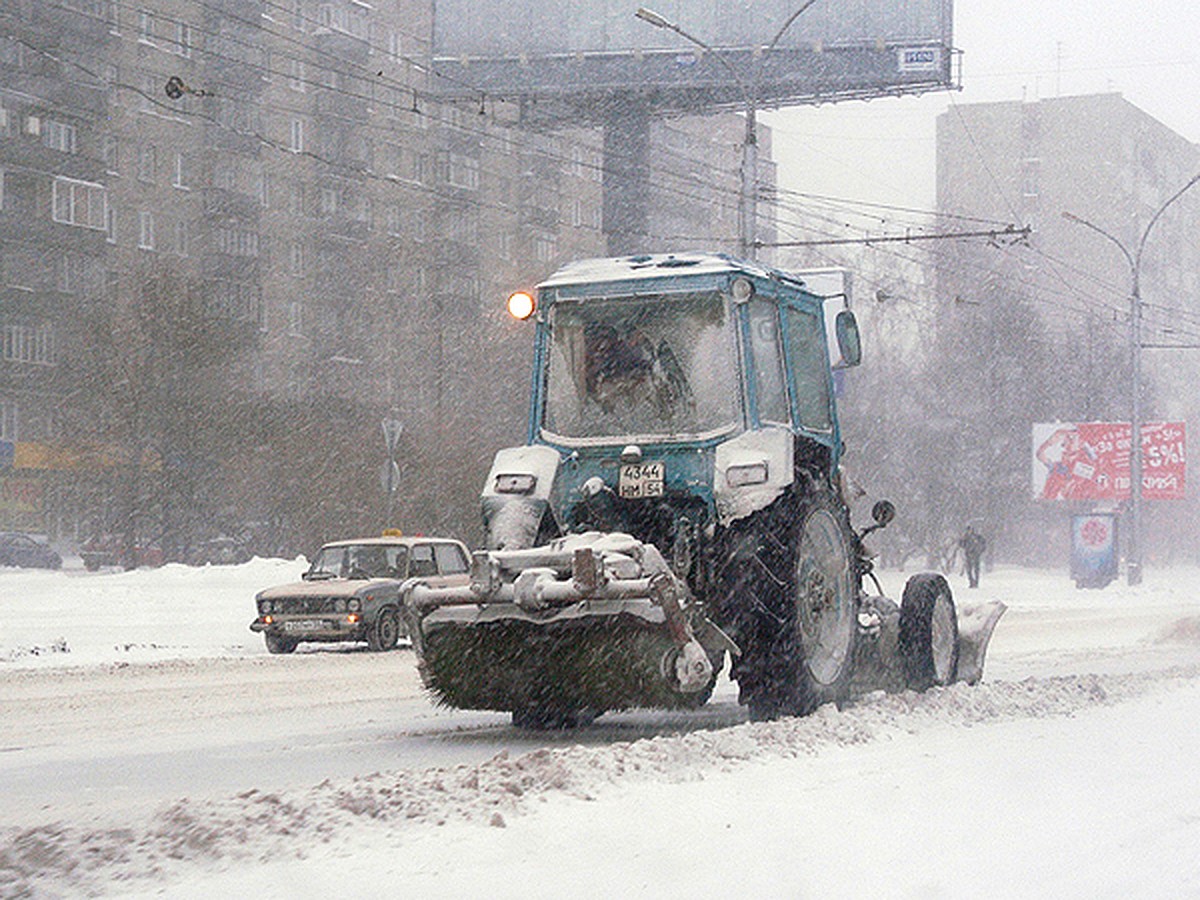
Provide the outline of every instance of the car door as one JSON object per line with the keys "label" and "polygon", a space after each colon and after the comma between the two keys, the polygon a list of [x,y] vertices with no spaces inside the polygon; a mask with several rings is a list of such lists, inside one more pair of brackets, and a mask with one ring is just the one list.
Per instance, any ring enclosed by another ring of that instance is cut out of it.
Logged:
{"label": "car door", "polygon": [[438,576],[442,586],[459,586],[468,584],[470,580],[469,573],[470,567],[469,560],[461,546],[452,542],[446,541],[434,544],[433,549],[438,568]]}

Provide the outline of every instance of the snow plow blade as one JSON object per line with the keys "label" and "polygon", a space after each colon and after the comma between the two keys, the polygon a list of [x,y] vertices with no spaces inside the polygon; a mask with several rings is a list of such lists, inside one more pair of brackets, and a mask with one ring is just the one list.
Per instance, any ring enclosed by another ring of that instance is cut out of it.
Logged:
{"label": "snow plow blade", "polygon": [[994,630],[1007,607],[999,601],[991,601],[983,604],[959,607],[957,611],[958,619],[958,656],[955,680],[973,685],[978,684],[982,677],[986,653]]}
{"label": "snow plow blade", "polygon": [[[993,632],[1007,607],[998,601],[950,607],[954,610],[956,640],[951,654],[949,646],[942,655],[944,660],[940,668],[929,660],[929,666],[921,663],[921,645],[904,639],[901,607],[887,597],[873,595],[863,597],[859,620],[859,636],[850,691],[854,697],[880,690],[894,692],[917,690],[959,682],[975,685],[981,680],[987,651]],[[926,653],[935,641],[931,640],[923,645]],[[936,582],[945,585],[945,581],[938,576]]]}
{"label": "snow plow blade", "polygon": [[553,719],[630,707],[685,708],[702,705],[710,694],[728,639],[701,618],[685,584],[672,574],[656,548],[625,535],[592,533],[564,538],[544,547],[515,551],[479,551],[474,556],[469,587],[435,589],[423,584],[411,585],[405,597],[405,610],[423,683],[439,703],[457,708],[511,711],[515,718]]}

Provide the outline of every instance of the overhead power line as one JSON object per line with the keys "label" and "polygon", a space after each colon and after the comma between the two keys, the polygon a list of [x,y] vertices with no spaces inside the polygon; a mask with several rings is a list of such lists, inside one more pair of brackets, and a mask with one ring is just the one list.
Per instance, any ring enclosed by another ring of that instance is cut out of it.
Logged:
{"label": "overhead power line", "polygon": [[1025,240],[1033,230],[1028,226],[1018,229],[1011,225],[1003,229],[922,234],[889,235],[877,237],[845,238],[772,242],[756,242],[756,246],[762,248],[807,247],[851,244],[856,245],[869,245],[881,243],[911,243],[922,241],[985,237],[995,241],[1004,240],[1014,243]]}

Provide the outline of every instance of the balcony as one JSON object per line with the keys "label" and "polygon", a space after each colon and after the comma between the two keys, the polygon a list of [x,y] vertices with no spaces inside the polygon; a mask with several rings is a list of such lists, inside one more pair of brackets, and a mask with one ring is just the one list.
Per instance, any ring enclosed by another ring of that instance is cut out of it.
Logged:
{"label": "balcony", "polygon": [[235,219],[242,222],[257,223],[260,219],[262,207],[257,198],[220,188],[207,187],[201,189],[204,213],[208,218]]}

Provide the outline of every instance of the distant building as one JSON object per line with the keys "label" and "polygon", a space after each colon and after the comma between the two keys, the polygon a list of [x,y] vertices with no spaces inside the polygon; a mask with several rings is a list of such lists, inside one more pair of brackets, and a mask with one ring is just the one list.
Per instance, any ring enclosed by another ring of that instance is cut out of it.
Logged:
{"label": "distant building", "polygon": [[[1032,254],[1024,254],[1025,269],[1013,274],[1045,301],[1041,307],[1049,318],[1083,328],[1081,310],[1090,299],[1094,308],[1127,306],[1131,279],[1129,265],[1117,247],[1100,235],[1063,217],[1064,211],[1087,220],[1118,238],[1132,254],[1154,211],[1200,170],[1200,149],[1115,93],[1021,101],[957,105],[937,118],[937,207],[940,214],[974,217],[1032,227]],[[1143,299],[1157,303],[1200,295],[1200,245],[1194,238],[1200,227],[1200,187],[1181,198],[1167,210],[1147,241],[1141,267]],[[973,273],[942,269],[938,274],[942,295],[971,301]]]}

